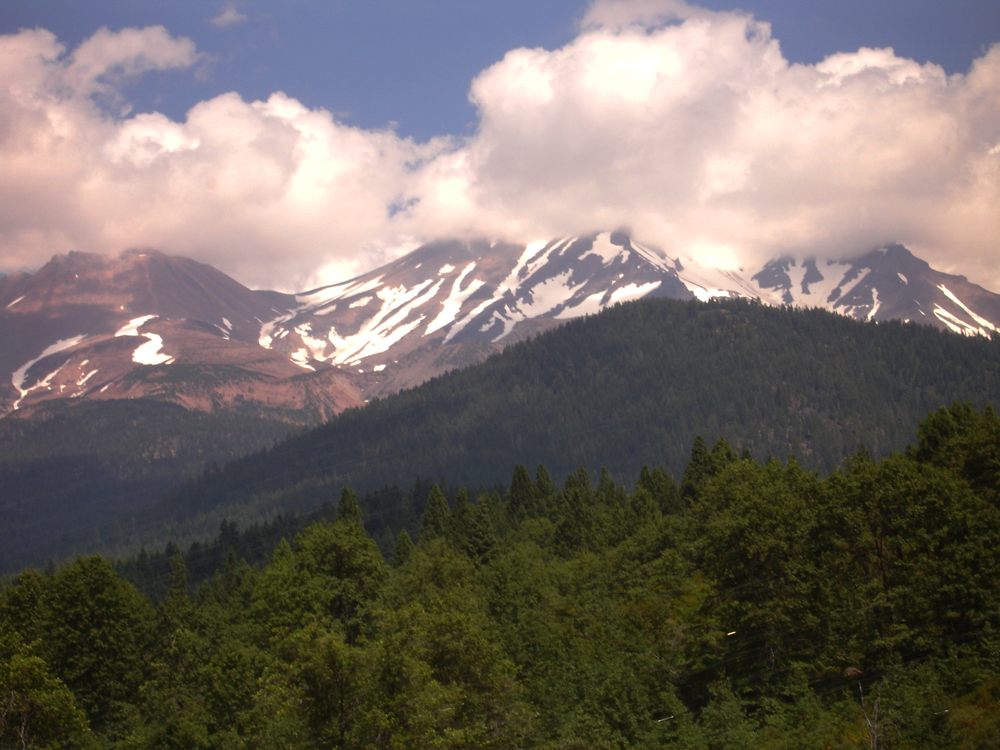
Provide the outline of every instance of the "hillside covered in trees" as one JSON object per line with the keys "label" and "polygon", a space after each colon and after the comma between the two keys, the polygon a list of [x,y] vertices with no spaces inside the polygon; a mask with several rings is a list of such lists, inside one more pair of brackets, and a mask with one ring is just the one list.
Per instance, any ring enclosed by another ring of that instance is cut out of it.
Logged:
{"label": "hillside covered in trees", "polygon": [[579,467],[557,488],[542,465],[533,476],[519,464],[504,495],[458,492],[454,504],[432,486],[416,543],[403,531],[388,561],[365,533],[357,495],[345,487],[331,516],[278,545],[268,566],[257,570],[231,554],[223,570],[192,591],[182,555],[175,553],[162,602],[154,607],[100,557],[85,557],[46,574],[26,569],[0,595],[0,746],[9,747],[166,748],[517,748],[935,748],[986,749],[1000,743],[1000,421],[992,410],[956,405],[930,413],[907,452],[875,461],[864,449],[823,479],[796,463],[741,456],[725,441],[696,441],[679,486],[662,467],[639,471],[634,492]]}
{"label": "hillside covered in trees", "polygon": [[250,409],[204,413],[152,398],[71,404],[57,402],[34,409],[31,418],[16,416],[0,419],[0,504],[5,518],[0,528],[0,572],[17,570],[27,564],[75,552],[82,538],[94,543],[86,534],[107,518],[138,511],[186,479],[200,473],[206,464],[219,464],[276,443],[298,428],[275,416]]}
{"label": "hillside covered in trees", "polygon": [[670,476],[680,478],[697,433],[720,437],[761,461],[795,455],[804,468],[827,474],[863,443],[876,459],[901,449],[915,437],[914,424],[930,410],[959,399],[979,408],[1000,401],[1000,338],[967,337],[903,322],[863,323],[823,311],[775,308],[741,300],[702,302],[655,299],[623,304],[507,348],[483,364],[439,377],[417,388],[344,412],[324,425],[294,437],[265,452],[236,461],[221,471],[209,471],[146,511],[100,529],[101,551],[123,557],[173,541],[183,545],[214,536],[224,520],[245,528],[289,511],[307,514],[325,502],[335,503],[342,485],[354,486],[362,497],[369,531],[385,549],[401,528],[414,528],[422,513],[421,499],[406,491],[417,477],[445,478],[455,486],[486,487],[508,480],[511,465],[543,462],[556,477],[582,466],[594,476],[604,466],[617,480],[633,481],[644,464],[663,465]]}

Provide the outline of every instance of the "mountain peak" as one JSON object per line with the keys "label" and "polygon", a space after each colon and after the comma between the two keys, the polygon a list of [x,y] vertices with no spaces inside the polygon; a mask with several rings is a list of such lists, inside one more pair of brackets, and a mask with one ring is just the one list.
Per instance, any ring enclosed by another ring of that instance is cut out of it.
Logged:
{"label": "mountain peak", "polygon": [[[236,367],[218,381],[228,383],[225,399],[262,399],[259,378],[303,378],[313,384],[339,379],[337,408],[408,387],[454,367],[478,361],[518,339],[621,302],[654,296],[705,300],[730,297],[754,298],[768,304],[819,307],[862,320],[904,319],[967,334],[992,334],[1000,321],[1000,297],[959,277],[938,272],[899,243],[876,248],[852,260],[778,257],[756,268],[722,269],[692,257],[676,258],[635,241],[620,230],[516,245],[482,239],[433,241],[382,267],[352,279],[294,295],[250,290],[210,266],[148,248],[133,248],[115,257],[75,252],[56,256],[34,274],[0,278],[0,371],[11,373],[0,391],[9,408],[52,398],[101,398],[156,394],[190,404],[212,403],[184,388],[164,385],[184,366],[196,365],[203,381],[206,367]],[[323,414],[330,412],[316,384],[309,392]],[[245,385],[232,385],[237,370]],[[124,376],[142,367],[142,377]],[[146,384],[135,390],[125,382]]]}

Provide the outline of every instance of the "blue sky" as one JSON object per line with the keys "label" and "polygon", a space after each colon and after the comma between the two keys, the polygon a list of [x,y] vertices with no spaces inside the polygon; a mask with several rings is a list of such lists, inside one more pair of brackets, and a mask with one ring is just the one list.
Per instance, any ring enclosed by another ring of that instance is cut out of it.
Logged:
{"label": "blue sky", "polygon": [[298,290],[361,273],[437,236],[480,236],[521,242],[628,226],[638,240],[669,253],[741,268],[781,255],[849,258],[888,242],[902,242],[936,266],[1000,291],[1000,12],[997,0],[841,0],[824,2],[701,0],[568,0],[481,2],[470,0],[317,0],[192,2],[188,0],[5,0],[0,15],[0,270],[38,267],[57,251],[111,252],[143,245],[209,262],[249,285]]}
{"label": "blue sky", "polygon": [[[476,126],[475,111],[466,98],[472,77],[516,47],[557,48],[572,40],[588,3],[575,0],[314,0],[210,2],[185,0],[5,0],[0,15],[0,34],[38,26],[50,30],[70,49],[104,25],[111,30],[162,24],[173,34],[191,38],[210,57],[196,77],[191,70],[146,76],[127,92],[137,111],[159,110],[177,120],[195,103],[227,91],[237,91],[246,99],[263,99],[280,90],[309,106],[326,108],[358,127],[379,128],[395,123],[399,133],[423,140],[438,134],[463,134]],[[966,72],[973,59],[1000,38],[1000,4],[995,0],[768,0],[705,0],[701,6],[722,10],[743,9],[770,23],[787,59],[794,62],[816,63],[828,54],[866,47],[892,47],[899,56],[940,64],[949,73]],[[239,20],[229,24],[209,23],[231,7]]]}

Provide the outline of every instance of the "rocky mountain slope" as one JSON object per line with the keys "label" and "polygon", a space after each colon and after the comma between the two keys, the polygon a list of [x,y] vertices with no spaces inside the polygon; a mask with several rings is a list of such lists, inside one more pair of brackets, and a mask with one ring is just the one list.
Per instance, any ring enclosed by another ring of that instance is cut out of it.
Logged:
{"label": "rocky mountain slope", "polygon": [[30,413],[33,406],[55,399],[99,400],[156,397],[206,411],[221,406],[249,406],[268,412],[284,412],[293,421],[311,422],[360,402],[360,395],[351,378],[332,370],[313,372],[258,344],[261,322],[287,312],[295,300],[285,295],[248,289],[210,266],[153,251],[130,251],[115,258],[78,252],[55,257],[35,274],[19,274],[0,279],[0,404],[4,412]]}
{"label": "rocky mountain slope", "polygon": [[519,245],[481,241],[438,241],[355,279],[296,295],[249,290],[210,266],[148,250],[126,252],[117,258],[77,253],[56,257],[36,273],[0,277],[0,406],[3,412],[30,413],[33,406],[56,399],[158,398],[195,409],[252,408],[302,423],[318,421],[347,407],[409,387],[454,368],[477,362],[508,344],[570,319],[622,302],[647,297],[694,298],[745,297],[771,304],[822,308],[862,320],[905,319],[971,335],[991,335],[1000,325],[1000,296],[957,276],[940,273],[898,244],[876,249],[853,261],[775,259],[762,267],[719,269],[694,258],[674,257],[633,241],[621,232]]}
{"label": "rocky mountain slope", "polygon": [[967,335],[991,335],[1000,325],[1000,296],[971,283],[964,277],[940,273],[899,244],[872,251],[855,261],[819,263],[813,259],[800,264],[790,259],[774,260],[753,276],[753,281],[783,303],[804,307],[819,307],[860,319],[879,321],[897,319],[933,325]]}

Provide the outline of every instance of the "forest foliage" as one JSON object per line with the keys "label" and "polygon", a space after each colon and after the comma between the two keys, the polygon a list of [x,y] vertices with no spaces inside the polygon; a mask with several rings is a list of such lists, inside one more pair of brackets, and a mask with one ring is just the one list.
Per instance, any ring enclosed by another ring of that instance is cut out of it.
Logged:
{"label": "forest foliage", "polygon": [[252,410],[223,410],[208,414],[154,398],[80,403],[53,402],[35,410],[31,417],[10,416],[0,420],[0,506],[5,514],[0,530],[0,571],[15,571],[50,557],[64,557],[95,547],[94,529],[104,520],[136,512],[209,465],[216,465],[275,444],[297,428],[275,415]]}
{"label": "forest foliage", "polygon": [[[455,486],[488,487],[507,480],[511,465],[544,463],[554,476],[563,476],[582,465],[593,475],[604,465],[613,476],[633,481],[644,464],[662,464],[670,475],[680,477],[696,434],[714,435],[761,461],[795,455],[804,468],[827,474],[864,443],[875,459],[901,449],[915,438],[915,425],[928,411],[953,401],[970,402],[976,409],[1000,401],[1000,338],[968,337],[901,321],[866,323],[817,309],[776,308],[745,300],[689,301],[650,299],[615,306],[514,345],[477,366],[446,374],[415,388],[343,413],[324,424],[217,471],[209,471],[170,493],[158,504],[100,530],[101,551],[119,558],[164,545],[169,538],[182,545],[212,537],[225,519],[246,527],[285,512],[308,513],[324,500],[335,503],[341,486],[352,486],[361,494],[410,486],[415,477],[445,478]],[[395,505],[383,496],[366,516],[368,531],[383,544],[402,527],[413,528],[413,512],[401,501]]]}
{"label": "forest foliage", "polygon": [[857,449],[843,467],[822,476],[795,461],[759,460],[724,441],[693,440],[679,484],[663,466],[638,471],[633,489],[579,466],[557,486],[543,464],[533,471],[517,463],[503,492],[445,492],[431,484],[415,535],[401,531],[387,560],[364,530],[365,500],[346,487],[324,517],[276,546],[268,564],[255,568],[230,552],[221,571],[192,587],[183,555],[174,550],[162,600],[154,605],[100,556],[82,557],[57,569],[23,571],[0,596],[0,746],[107,748],[525,748],[966,748],[1000,746],[1000,420],[992,410],[957,404],[931,412],[921,423],[913,446],[880,459]]}

